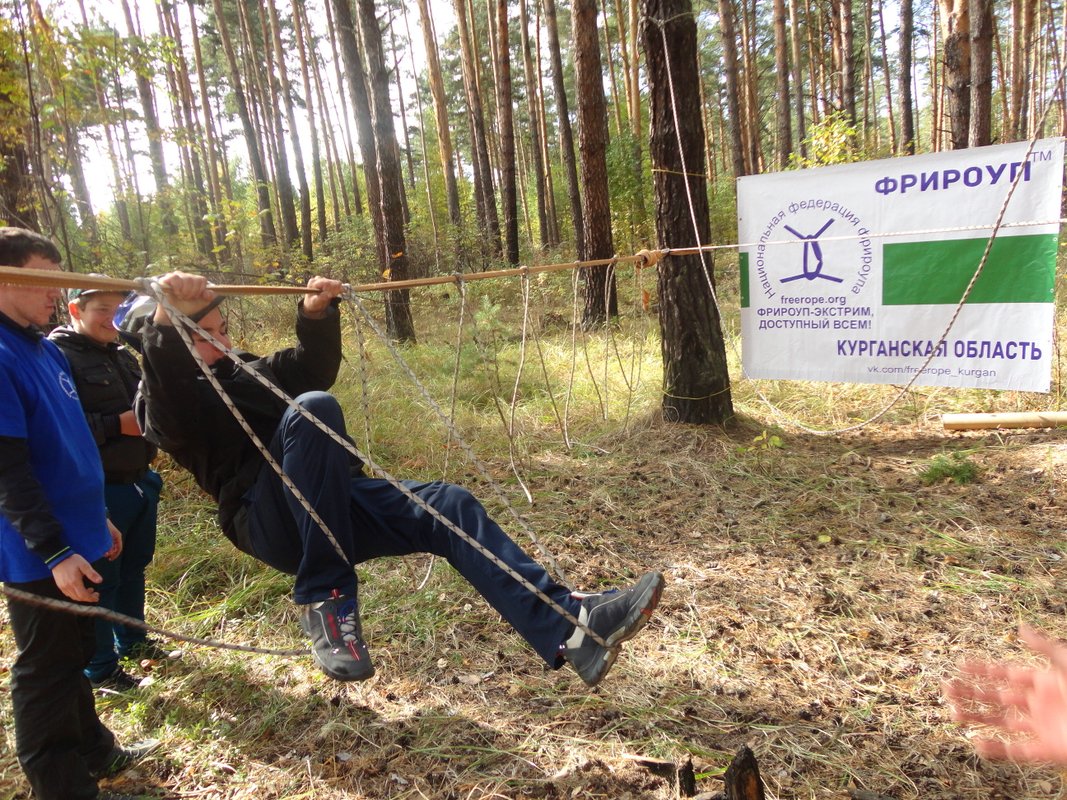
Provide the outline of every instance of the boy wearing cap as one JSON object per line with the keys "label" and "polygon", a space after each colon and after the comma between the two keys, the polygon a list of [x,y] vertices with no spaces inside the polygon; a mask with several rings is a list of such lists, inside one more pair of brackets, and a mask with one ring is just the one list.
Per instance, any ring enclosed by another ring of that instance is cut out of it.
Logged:
{"label": "boy wearing cap", "polygon": [[[98,448],[104,471],[106,508],[110,519],[123,535],[123,553],[100,571],[103,581],[98,587],[101,606],[138,620],[144,621],[145,591],[145,571],[154,554],[158,503],[163,479],[149,467],[158,450],[142,437],[131,406],[141,374],[137,359],[121,344],[114,320],[118,307],[127,297],[125,293],[92,289],[72,289],[67,294],[71,325],[57,328],[48,336],[66,355],[86,420]],[[144,630],[99,619],[95,620],[97,648],[85,672],[94,687],[123,691],[136,687],[137,683],[119,664],[120,657],[160,658],[166,655],[160,646],[147,638]]]}
{"label": "boy wearing cap", "polygon": [[[552,669],[569,663],[589,686],[598,683],[613,664],[620,645],[641,630],[659,601],[664,577],[651,571],[626,590],[577,597],[558,583],[506,535],[466,489],[442,482],[403,481],[404,486],[495,556],[495,564],[389,482],[365,476],[358,459],[237,365],[209,340],[193,331],[193,348],[287,476],[313,508],[313,515],[268,464],[201,371],[182,341],[164,306],[143,329],[144,374],[135,406],[144,435],[172,455],[218,503],[221,529],[239,549],[295,578],[294,600],[301,605],[300,624],[312,642],[314,656],[325,673],[340,681],[366,680],[375,673],[360,621],[355,564],[379,557],[428,552],[443,556],[522,635]],[[337,378],[342,356],[339,299],[344,287],[337,281],[314,276],[298,307],[295,345],[262,358],[245,353],[234,354],[340,436],[346,436],[342,408],[328,390]],[[158,279],[171,301],[228,349],[227,323],[203,276],[172,272]],[[504,570],[501,563],[598,635],[591,637]],[[338,545],[328,539],[316,518],[321,519]]]}
{"label": "boy wearing cap", "polygon": [[[106,520],[100,460],[62,353],[39,331],[49,320],[62,293],[59,289],[0,285],[0,460],[0,580],[10,587],[42,597],[91,604],[99,599],[94,587],[102,581],[97,569],[121,552],[121,534]],[[155,742],[123,750],[97,716],[91,686],[82,671],[94,650],[93,619],[16,600],[8,600],[9,621],[19,651],[10,672],[17,758],[38,800],[119,800],[123,796],[99,791],[96,778],[116,772],[145,754]],[[59,271],[61,256],[54,244],[38,233],[6,226],[0,229],[0,265]]]}

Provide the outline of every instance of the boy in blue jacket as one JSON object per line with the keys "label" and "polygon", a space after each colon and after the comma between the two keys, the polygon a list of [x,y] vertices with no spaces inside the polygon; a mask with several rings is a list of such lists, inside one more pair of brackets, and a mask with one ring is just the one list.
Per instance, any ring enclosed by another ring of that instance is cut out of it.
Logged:
{"label": "boy in blue jacket", "polygon": [[[48,322],[62,293],[59,289],[0,285],[0,581],[14,588],[48,598],[95,604],[100,576],[94,565],[119,556],[121,537],[105,516],[102,467],[63,354],[38,329]],[[10,675],[18,760],[38,800],[121,800],[121,795],[99,792],[96,778],[117,772],[145,753],[153,744],[124,751],[97,716],[91,686],[82,672],[94,650],[93,619],[12,600],[7,606],[18,653]],[[59,271],[61,256],[52,241],[30,230],[0,227],[0,265]]]}

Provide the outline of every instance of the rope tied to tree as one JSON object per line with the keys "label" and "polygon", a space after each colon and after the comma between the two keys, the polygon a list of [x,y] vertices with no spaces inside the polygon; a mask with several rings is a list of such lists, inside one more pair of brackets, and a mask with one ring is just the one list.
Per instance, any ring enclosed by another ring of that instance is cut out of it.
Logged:
{"label": "rope tied to tree", "polygon": [[638,251],[635,255],[638,259],[635,263],[635,267],[642,269],[657,266],[663,258],[672,252],[668,249],[659,249],[657,250],[643,249]]}

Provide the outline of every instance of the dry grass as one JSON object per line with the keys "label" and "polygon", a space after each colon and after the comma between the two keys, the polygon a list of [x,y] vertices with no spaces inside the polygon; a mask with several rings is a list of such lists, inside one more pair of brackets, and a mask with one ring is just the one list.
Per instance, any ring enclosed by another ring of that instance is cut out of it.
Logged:
{"label": "dry grass", "polygon": [[[288,660],[199,649],[152,671],[156,681],[129,700],[100,702],[103,718],[125,738],[157,735],[166,747],[117,785],[152,789],[160,796],[236,800],[240,798],[674,798],[678,789],[627,757],[636,754],[695,764],[701,792],[722,787],[717,777],[741,743],[754,747],[772,799],[845,798],[856,788],[897,800],[1038,799],[1061,796],[1061,778],[1051,771],[978,762],[941,701],[939,683],[965,655],[1023,657],[1012,635],[1020,619],[1067,636],[1062,497],[1067,460],[1063,431],[944,434],[936,417],[945,410],[1055,407],[1057,396],[923,390],[912,393],[879,424],[842,436],[820,437],[780,428],[748,382],[734,383],[738,422],[725,430],[667,425],[656,414],[659,350],[643,318],[627,321],[617,340],[626,364],[640,341],[643,380],[633,395],[614,377],[605,421],[588,375],[575,390],[570,451],[563,446],[537,362],[528,360],[517,414],[517,464],[536,498],[523,512],[574,583],[592,589],[658,567],[669,585],[653,623],[625,649],[607,682],[591,692],[569,671],[550,672],[471,590],[438,561],[423,589],[426,559],[386,560],[360,566],[364,622],[379,674],[364,686],[325,680],[307,657]],[[214,530],[209,507],[180,474],[169,471],[159,556],[152,568],[151,619],[185,632],[284,647],[301,644],[287,580],[235,552]],[[513,308],[479,322],[484,348],[467,351],[457,418],[515,504],[521,503],[484,358],[495,353],[505,402],[510,401],[518,348]],[[404,477],[441,475],[444,433],[391,367],[386,351],[371,348],[374,455]],[[894,394],[892,387],[767,383],[759,387],[780,407],[816,426],[833,427],[864,418]],[[433,294],[417,311],[420,328],[444,320],[404,354],[446,407],[451,388],[454,300]],[[558,400],[567,384],[570,336],[542,312],[550,376]],[[979,470],[975,483],[923,483],[919,475],[937,456],[958,451]],[[0,798],[23,800],[28,796],[13,758],[9,703],[2,704],[5,747],[0,762]],[[353,433],[361,436],[359,376],[354,362],[341,383]],[[485,498],[489,488],[453,453],[448,474]],[[612,345],[593,339],[591,362],[598,374]],[[7,632],[0,633],[0,663],[10,664],[14,648]],[[568,300],[561,290],[552,309],[569,320]],[[266,331],[252,341],[265,350]]]}

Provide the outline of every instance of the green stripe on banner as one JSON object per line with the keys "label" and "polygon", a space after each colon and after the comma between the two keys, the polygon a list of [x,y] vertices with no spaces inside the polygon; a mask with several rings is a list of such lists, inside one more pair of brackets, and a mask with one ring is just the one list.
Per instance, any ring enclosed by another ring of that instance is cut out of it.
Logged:
{"label": "green stripe on banner", "polygon": [[749,253],[739,252],[740,288],[740,296],[741,308],[746,308],[750,306],[749,277]]}
{"label": "green stripe on banner", "polygon": [[[887,244],[883,247],[883,305],[911,305],[958,304],[981,260],[988,238]],[[1058,234],[999,236],[995,239],[987,261],[967,301],[971,304],[994,303],[1051,303],[1054,298],[1054,273]]]}

